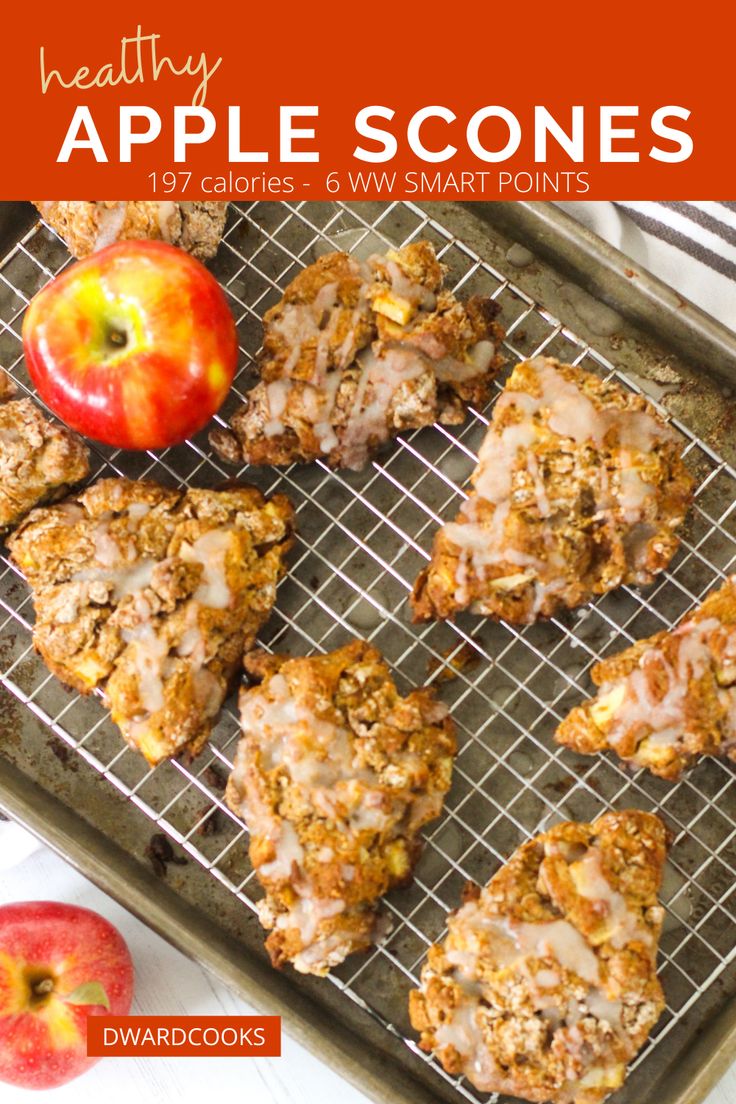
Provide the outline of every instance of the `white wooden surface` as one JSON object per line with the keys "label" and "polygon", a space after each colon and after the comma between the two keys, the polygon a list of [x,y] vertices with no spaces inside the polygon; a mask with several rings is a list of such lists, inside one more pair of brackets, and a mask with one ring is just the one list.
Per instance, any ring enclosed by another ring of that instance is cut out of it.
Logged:
{"label": "white wooden surface", "polygon": [[[368,1099],[296,1043],[285,1037],[280,1059],[195,1059],[105,1059],[80,1079],[50,1092],[33,1093],[5,1085],[0,1086],[1,1104],[27,1104],[32,1099],[49,1100],[49,1104],[180,1104],[199,1104],[208,1097],[251,1104],[315,1104],[336,1100],[343,1104],[366,1104]],[[49,899],[79,904],[102,913],[121,930],[130,948],[136,968],[136,992],[133,1011],[142,1014],[247,1014],[254,1011],[196,965],[189,961],[47,849],[40,849],[8,869],[0,869],[0,904],[18,900]],[[736,1104],[736,1066],[713,1091],[707,1104]],[[3,838],[7,827],[0,824],[0,854],[23,855],[22,840]]]}
{"label": "white wooden surface", "polygon": [[[144,1059],[103,1059],[83,1077],[55,1090],[33,1093],[0,1083],[1,1104],[26,1104],[35,1100],[48,1100],[50,1104],[187,1104],[199,1104],[213,1099],[251,1104],[315,1104],[339,1099],[340,1104],[367,1104],[367,1098],[289,1038],[284,1036],[281,1059],[218,1058]],[[37,899],[61,900],[91,908],[106,916],[124,935],[135,963],[136,979],[133,1012],[140,1014],[248,1014],[256,1011],[146,927],[45,847],[25,858],[19,865],[0,871],[0,903]],[[0,846],[4,843],[5,825],[0,825]]]}

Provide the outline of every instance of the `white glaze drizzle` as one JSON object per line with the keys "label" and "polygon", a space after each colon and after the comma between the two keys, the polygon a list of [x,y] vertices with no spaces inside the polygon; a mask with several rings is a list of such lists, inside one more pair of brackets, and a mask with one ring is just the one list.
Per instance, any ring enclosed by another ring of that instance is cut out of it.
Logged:
{"label": "white glaze drizzle", "polygon": [[571,867],[577,891],[585,898],[601,903],[606,908],[606,917],[610,925],[605,936],[614,948],[621,948],[633,941],[642,941],[651,945],[652,940],[651,933],[641,922],[640,917],[628,907],[625,897],[611,886],[602,869],[600,853],[593,849],[589,849],[585,856]]}
{"label": "white glaze drizzle", "polygon": [[96,207],[98,216],[97,224],[98,228],[92,251],[97,252],[118,240],[119,235],[125,222],[127,206],[127,201],[116,202],[113,207],[108,207],[102,202],[98,202]]}
{"label": "white glaze drizzle", "polygon": [[[724,639],[724,658],[727,665],[736,655],[736,626],[725,626],[715,617],[688,620],[677,627],[670,634],[678,643],[675,665],[667,660],[660,645],[643,651],[636,668],[623,679],[602,684],[599,691],[599,699],[621,687],[625,693],[606,725],[607,740],[615,749],[634,729],[641,732],[648,746],[677,747],[686,739],[688,728],[687,705],[690,682],[702,678],[713,662],[711,642],[715,634]],[[729,712],[736,701],[736,693],[731,689],[719,689],[719,695],[727,710],[725,722],[727,739],[736,732],[736,717]],[[655,676],[659,692],[664,686],[664,693],[653,693],[651,682]]]}
{"label": "white glaze drizzle", "polygon": [[[158,560],[137,556],[135,542],[125,534],[134,532],[152,507],[147,502],[133,502],[124,506],[125,514],[118,517],[118,528],[113,535],[110,526],[113,514],[102,515],[91,532],[94,551],[94,563],[73,573],[70,581],[86,586],[90,601],[107,601],[112,597],[117,603],[127,598],[139,621],[134,627],[121,629],[121,637],[129,648],[128,654],[136,674],[139,701],[144,714],[129,723],[129,733],[136,739],[142,738],[152,716],[165,707],[165,684],[174,666],[174,656],[187,659],[192,681],[193,701],[204,717],[214,717],[222,704],[224,689],[219,680],[207,667],[206,641],[198,623],[200,609],[204,605],[217,609],[225,608],[233,600],[225,572],[225,558],[229,544],[229,529],[209,530],[190,544],[182,543],[179,555],[186,562],[197,562],[203,565],[203,580],[185,607],[185,627],[171,656],[171,650],[162,633],[163,625],[153,620],[151,602],[144,592],[152,583]],[[84,517],[84,511],[74,504],[63,504],[57,508],[71,525]],[[123,502],[115,499],[116,509],[123,509]]]}
{"label": "white glaze drizzle", "polygon": [[233,595],[227,580],[226,564],[228,551],[231,547],[231,529],[219,528],[207,531],[191,543],[183,542],[179,554],[184,562],[199,563],[203,569],[203,580],[194,595],[194,600],[205,606],[215,609],[224,609],[232,603]]}
{"label": "white glaze drizzle", "polygon": [[567,920],[554,920],[546,922],[534,923],[506,921],[504,926],[521,955],[552,959],[565,969],[577,975],[592,985],[597,985],[600,981],[597,956],[578,929]]}
{"label": "white glaze drizzle", "polygon": [[137,676],[138,695],[141,705],[149,716],[163,709],[165,703],[163,667],[169,651],[165,641],[156,634],[150,622],[145,622],[134,629],[122,631],[122,636],[130,647]]}
{"label": "white glaze drizzle", "polygon": [[[369,845],[364,833],[374,836],[389,830],[394,833],[401,820],[397,800],[386,796],[377,773],[360,759],[351,732],[340,723],[311,711],[296,698],[283,674],[278,671],[261,688],[248,691],[241,698],[241,715],[244,737],[234,768],[234,778],[252,756],[260,772],[287,772],[293,801],[300,805],[306,802],[320,817],[339,824],[340,833],[354,838],[350,850]],[[298,929],[303,950],[292,962],[297,969],[307,969],[333,952],[339,962],[342,942],[334,932],[325,935],[321,926],[346,908],[344,896],[336,895],[324,900],[316,893],[309,870],[309,858],[322,865],[338,858],[333,847],[322,845],[310,852],[299,836],[293,824],[251,788],[243,799],[239,810],[252,834],[270,841],[273,857],[258,867],[259,877],[267,881],[287,882],[298,897],[294,905],[276,916],[276,927]],[[396,753],[393,765],[409,776],[421,767],[418,758],[409,752]],[[344,883],[349,884],[357,875],[354,864],[338,862],[336,868]]]}
{"label": "white glaze drizzle", "polygon": [[[485,987],[479,967],[482,959],[486,969],[512,970],[526,978],[535,1010],[553,1033],[562,1032],[566,1043],[575,1044],[577,1025],[587,1014],[595,1017],[603,1027],[625,1038],[622,1025],[623,1005],[621,999],[611,999],[606,993],[597,956],[580,931],[569,921],[562,919],[538,922],[525,922],[485,912],[482,894],[480,899],[468,902],[450,919],[448,935],[444,948],[445,958],[454,968],[454,979],[458,987],[453,1008],[445,1010],[443,1021],[434,1028],[435,1046],[440,1050],[452,1046],[460,1058],[464,1071],[481,1091],[495,1089],[503,1072],[497,1068],[480,1019],[485,1014],[481,1000],[485,996],[489,1008],[493,1007],[492,997]],[[618,919],[620,928],[633,937],[640,935],[638,925],[624,904],[625,918],[617,896],[606,881],[606,888],[600,885],[600,854],[593,847],[586,852],[586,878],[597,899],[606,899]],[[577,996],[563,999],[557,990],[563,980],[564,970],[579,978]],[[583,997],[579,991],[580,980],[588,987]]]}
{"label": "white glaze drizzle", "polygon": [[[540,433],[551,431],[580,445],[591,443],[600,450],[610,434],[614,434],[621,451],[620,487],[616,502],[611,499],[608,473],[598,465],[593,488],[598,508],[619,508],[625,521],[633,526],[643,518],[653,490],[631,466],[635,452],[648,453],[654,442],[671,432],[648,413],[609,406],[599,410],[574,382],[566,379],[548,359],[539,357],[529,362],[538,381],[539,395],[506,389],[498,399],[493,421],[481,446],[473,479],[475,492],[464,504],[458,521],[443,526],[444,535],[461,551],[456,574],[456,600],[462,605],[467,599],[471,568],[476,578],[484,578],[488,567],[503,562],[520,567],[518,585],[531,581],[535,587],[534,614],[540,611],[548,594],[564,589],[565,580],[554,576],[555,563],[548,549],[540,548],[539,558],[510,547],[506,532],[515,475],[520,470],[529,476],[539,517],[548,518],[553,509],[532,448]],[[497,429],[498,415],[510,408],[518,412],[519,420]],[[478,520],[478,499],[495,507],[490,515]],[[552,578],[539,578],[551,569]]]}
{"label": "white glaze drizzle", "polygon": [[71,577],[71,581],[86,584],[90,595],[95,596],[97,592],[96,584],[100,584],[109,590],[115,600],[119,601],[128,596],[136,594],[150,584],[156,561],[150,558],[138,558],[134,543],[123,535],[113,536],[109,527],[109,517],[102,517],[92,532],[95,555],[93,565],[77,570]]}
{"label": "white glaze drizzle", "polygon": [[388,346],[377,357],[370,349],[360,353],[357,362],[360,374],[349,418],[342,437],[342,463],[349,468],[360,469],[367,460],[369,446],[378,444],[388,439],[390,431],[387,416],[393,400],[402,385],[415,379],[431,369],[423,356],[417,351],[405,346]]}
{"label": "white glaze drizzle", "polygon": [[172,201],[161,201],[156,204],[157,210],[157,218],[162,239],[170,244],[173,240],[173,236],[172,219],[174,218],[177,208],[177,204]]}
{"label": "white glaze drizzle", "polygon": [[[483,1009],[480,998],[490,999],[479,975],[480,959],[489,960],[499,969],[509,968],[526,977],[537,1013],[553,1032],[563,1031],[566,1039],[575,1032],[577,1023],[586,1015],[594,1016],[606,1031],[621,1032],[622,1005],[620,1000],[610,1000],[602,989],[598,957],[577,928],[565,920],[530,923],[487,914],[478,900],[464,904],[450,921],[444,956],[455,969],[455,979],[459,989],[453,1006],[435,1029],[436,1049],[454,1048],[462,1063],[463,1070],[480,1091],[489,1091],[498,1086],[500,1075],[479,1018]],[[588,985],[583,1003],[570,997],[565,1006],[555,990],[561,983],[564,969]],[[540,960],[551,965],[537,965]]]}

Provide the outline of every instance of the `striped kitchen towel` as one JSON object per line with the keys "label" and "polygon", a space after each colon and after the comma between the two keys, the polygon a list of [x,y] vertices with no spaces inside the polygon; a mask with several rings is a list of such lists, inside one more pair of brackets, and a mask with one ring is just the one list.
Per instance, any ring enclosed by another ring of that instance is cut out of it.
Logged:
{"label": "striped kitchen towel", "polygon": [[559,203],[563,209],[730,328],[736,330],[736,202],[591,202]]}

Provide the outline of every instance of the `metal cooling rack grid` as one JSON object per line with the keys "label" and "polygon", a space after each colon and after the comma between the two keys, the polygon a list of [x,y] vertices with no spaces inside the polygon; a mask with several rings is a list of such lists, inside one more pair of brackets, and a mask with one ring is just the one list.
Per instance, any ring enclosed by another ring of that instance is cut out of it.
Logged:
{"label": "metal cooling rack grid", "polygon": [[[333,473],[325,466],[240,472],[267,492],[286,491],[296,505],[299,534],[289,576],[280,587],[276,609],[261,638],[265,647],[295,654],[333,649],[357,633],[378,645],[405,686],[439,680],[458,727],[460,749],[445,815],[427,831],[427,845],[411,887],[391,894],[386,903],[395,927],[382,946],[334,971],[329,980],[418,1054],[406,1017],[406,994],[415,982],[428,944],[439,937],[468,877],[483,883],[521,841],[557,818],[591,819],[607,808],[660,808],[675,833],[664,893],[667,911],[661,971],[669,1006],[636,1063],[646,1061],[713,981],[733,972],[736,901],[736,822],[726,811],[733,798],[734,773],[716,760],[705,761],[675,786],[623,771],[612,759],[581,759],[550,743],[554,724],[586,690],[586,671],[603,655],[674,622],[724,576],[736,559],[736,474],[683,427],[684,451],[699,477],[697,496],[681,549],[670,569],[645,595],[627,587],[568,617],[521,629],[462,616],[455,625],[410,626],[404,598],[427,555],[435,525],[456,513],[489,413],[474,410],[459,431],[438,427],[404,437],[362,473]],[[543,351],[633,386],[602,356],[419,209],[411,204],[274,204],[233,205],[223,244],[212,267],[227,292],[239,328],[243,365],[224,415],[236,407],[249,383],[260,338],[260,317],[302,265],[334,246],[361,252],[422,237],[432,240],[450,270],[448,281],[466,293],[488,293],[501,304],[510,362]],[[259,891],[247,861],[245,829],[223,805],[222,788],[239,734],[233,702],[228,703],[207,750],[194,764],[166,763],[152,770],[122,742],[98,700],[81,698],[61,687],[31,650],[33,612],[26,586],[6,558],[0,580],[0,680],[8,690],[251,909]],[[0,364],[28,391],[19,338],[23,309],[38,288],[70,262],[65,248],[43,224],[37,224],[0,264]],[[208,485],[233,476],[212,456],[204,436],[158,455],[96,450],[96,475],[105,473]],[[421,1055],[465,1099],[479,1099],[473,1088]],[[444,678],[455,660],[454,681]]]}

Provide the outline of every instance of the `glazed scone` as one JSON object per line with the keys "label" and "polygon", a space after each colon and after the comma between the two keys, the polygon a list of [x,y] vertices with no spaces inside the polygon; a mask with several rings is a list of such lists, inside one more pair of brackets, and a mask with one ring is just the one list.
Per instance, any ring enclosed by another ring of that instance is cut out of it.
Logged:
{"label": "glazed scone", "polygon": [[32,587],[35,612],[34,643],[53,673],[66,684],[86,694],[99,687],[124,738],[153,764],[186,750],[195,755],[206,741],[247,647],[251,648],[274,603],[277,583],[284,572],[284,556],[292,541],[293,510],[282,494],[267,500],[255,488],[171,490],[152,483],[107,478],[94,484],[75,499],[34,511],[8,542],[12,557]]}
{"label": "glazed scone", "polygon": [[250,828],[250,858],[266,894],[259,907],[260,922],[270,932],[265,945],[275,967],[290,962],[299,972],[323,975],[353,952],[368,948],[379,933],[378,898],[392,887],[408,880],[420,849],[419,830],[439,814],[449,786],[455,745],[454,730],[446,710],[426,688],[401,697],[378,650],[359,640],[325,656],[292,659],[256,653],[246,657],[246,670],[262,684],[240,691],[242,735],[227,788],[227,804]]}
{"label": "glazed scone", "polygon": [[84,479],[89,473],[89,453],[83,442],[66,428],[47,419],[29,398],[15,399],[15,386],[5,372],[0,371],[0,533],[18,524],[36,506],[43,502],[62,497],[70,487]]}
{"label": "glazed scone", "polygon": [[665,858],[665,828],[656,816],[636,810],[605,814],[592,824],[561,823],[521,846],[484,889],[470,891],[463,906],[449,918],[446,940],[430,948],[419,988],[410,994],[410,1017],[425,1050],[434,1052],[451,1075],[464,1075],[480,1092],[498,1092],[542,1104],[597,1104],[623,1084],[628,1063],[644,1043],[665,1005],[656,972],[656,956],[664,911],[656,902]]}
{"label": "glazed scone", "polygon": [[591,676],[599,690],[597,696],[572,710],[556,731],[556,741],[585,755],[612,750],[624,761],[636,767],[644,767],[663,778],[676,780],[690,764],[703,755],[717,755],[736,762],[736,576],[731,577],[696,609],[685,616],[674,630],[661,632],[592,667]]}
{"label": "glazed scone", "polygon": [[455,521],[444,525],[436,535],[430,563],[418,576],[411,599],[416,621],[452,618],[460,609],[516,623],[528,623],[580,605],[623,584],[647,585],[668,565],[678,545],[677,532],[691,501],[694,483],[681,459],[679,438],[643,397],[629,392],[613,381],[604,382],[582,369],[540,357],[516,366],[497,402],[472,478],[473,489]]}
{"label": "glazed scone", "polygon": [[503,333],[494,320],[499,308],[491,299],[476,297],[463,304],[442,287],[445,271],[429,242],[417,242],[362,263],[342,251],[324,256],[301,272],[287,288],[281,300],[264,315],[264,347],[258,365],[261,381],[247,395],[245,404],[231,419],[231,430],[214,430],[211,444],[227,462],[281,465],[324,458],[332,467],[361,468],[380,445],[400,432],[440,422],[459,425],[465,418],[464,403],[486,404],[493,378],[503,361],[498,352]]}
{"label": "glazed scone", "polygon": [[82,258],[117,241],[136,239],[162,240],[178,246],[202,260],[212,258],[216,253],[225,227],[227,206],[225,202],[203,201],[184,202],[168,201],[33,201],[46,222],[64,241],[75,258]]}

